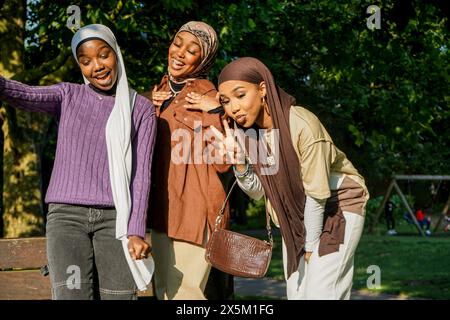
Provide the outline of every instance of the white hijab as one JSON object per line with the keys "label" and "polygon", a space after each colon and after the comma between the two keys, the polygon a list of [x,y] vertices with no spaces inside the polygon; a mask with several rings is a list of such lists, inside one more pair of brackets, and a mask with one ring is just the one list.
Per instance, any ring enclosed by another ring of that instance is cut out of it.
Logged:
{"label": "white hijab", "polygon": [[[91,24],[80,29],[73,35],[71,46],[74,57],[78,62],[76,51],[78,44],[86,39],[93,38],[99,39],[105,41],[114,51],[116,55],[118,64],[118,74],[114,107],[109,117],[106,127],[106,140],[111,188],[114,202],[117,213],[116,222],[116,238],[121,241],[127,261],[138,289],[142,291],[147,289],[147,285],[150,283],[154,269],[154,262],[152,257],[140,260],[132,260],[128,247],[128,240],[127,236],[128,224],[131,208],[131,201],[130,186],[132,163],[131,134],[131,116],[136,96],[136,92],[129,88],[122,55],[113,32],[106,26],[98,24]],[[83,76],[85,83],[87,84],[90,82]]]}

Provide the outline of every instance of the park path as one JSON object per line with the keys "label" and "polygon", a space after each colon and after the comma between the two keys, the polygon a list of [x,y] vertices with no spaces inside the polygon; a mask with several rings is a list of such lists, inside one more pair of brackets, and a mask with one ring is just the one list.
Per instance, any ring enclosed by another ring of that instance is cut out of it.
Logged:
{"label": "park path", "polygon": [[[285,282],[268,278],[256,279],[234,277],[234,294],[244,297],[247,296],[255,297],[259,296],[270,297],[274,299],[279,299],[286,300]],[[419,298],[414,298],[403,296],[384,294],[379,294],[361,290],[352,290],[351,300],[419,300]]]}

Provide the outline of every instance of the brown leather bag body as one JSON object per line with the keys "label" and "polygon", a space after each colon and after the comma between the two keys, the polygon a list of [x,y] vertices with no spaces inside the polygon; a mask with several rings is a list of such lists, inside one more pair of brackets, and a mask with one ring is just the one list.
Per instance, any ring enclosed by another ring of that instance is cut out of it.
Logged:
{"label": "brown leather bag body", "polygon": [[221,228],[219,226],[223,216],[223,212],[229,197],[236,183],[235,180],[226,198],[216,221],[214,230],[211,235],[206,247],[205,260],[214,267],[224,272],[237,276],[242,277],[259,278],[264,277],[268,269],[270,262],[272,253],[273,241],[270,225],[270,218],[266,209],[266,225],[269,241],[262,240]]}

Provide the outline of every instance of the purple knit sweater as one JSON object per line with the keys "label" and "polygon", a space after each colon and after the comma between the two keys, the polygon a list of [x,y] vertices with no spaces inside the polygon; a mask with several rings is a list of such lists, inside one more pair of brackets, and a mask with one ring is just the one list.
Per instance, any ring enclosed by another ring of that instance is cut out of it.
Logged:
{"label": "purple knit sweater", "polygon": [[[99,94],[87,85],[64,83],[44,87],[30,86],[14,81],[6,79],[0,76],[0,99],[18,108],[30,111],[43,112],[56,116],[59,122],[57,144],[54,165],[49,185],[45,199],[46,203],[62,203],[80,205],[114,206],[110,184],[105,131],[107,121],[114,105],[115,97]],[[131,189],[132,206],[128,229],[128,235],[137,235],[145,238],[147,213],[150,187],[151,162],[156,134],[156,122],[155,111],[153,103],[138,94],[132,115],[132,164]]]}

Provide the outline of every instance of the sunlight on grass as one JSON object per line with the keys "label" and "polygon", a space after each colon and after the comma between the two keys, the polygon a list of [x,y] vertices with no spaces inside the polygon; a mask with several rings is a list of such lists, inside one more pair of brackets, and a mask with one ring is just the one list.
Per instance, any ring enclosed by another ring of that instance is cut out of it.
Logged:
{"label": "sunlight on grass", "polygon": [[[429,237],[425,238],[415,235],[390,237],[383,235],[370,235],[364,234],[358,247],[355,258],[355,270],[353,288],[357,290],[363,290],[375,294],[387,293],[409,297],[418,297],[432,299],[450,299],[450,238],[446,236]],[[274,238],[275,242],[271,264],[267,276],[279,280],[284,280],[281,249],[281,239],[279,236]],[[381,273],[381,284],[379,289],[367,289],[367,279],[373,273],[367,273],[367,268],[372,265],[379,266]]]}
{"label": "sunlight on grass", "polygon": [[449,299],[450,279],[449,275],[450,259],[450,238],[424,238],[417,236],[402,236],[394,237],[363,235],[356,254],[354,284],[355,289],[367,289],[367,278],[371,275],[366,272],[369,265],[379,265],[381,272],[381,292],[412,297],[420,297],[436,299]]}

